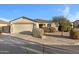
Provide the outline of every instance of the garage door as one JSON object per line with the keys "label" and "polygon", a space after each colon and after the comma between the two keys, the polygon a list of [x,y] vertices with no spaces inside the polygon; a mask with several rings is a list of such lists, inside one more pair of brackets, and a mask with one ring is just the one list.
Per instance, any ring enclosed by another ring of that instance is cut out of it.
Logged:
{"label": "garage door", "polygon": [[14,32],[17,33],[27,32],[31,32],[33,28],[33,24],[14,24],[13,29]]}

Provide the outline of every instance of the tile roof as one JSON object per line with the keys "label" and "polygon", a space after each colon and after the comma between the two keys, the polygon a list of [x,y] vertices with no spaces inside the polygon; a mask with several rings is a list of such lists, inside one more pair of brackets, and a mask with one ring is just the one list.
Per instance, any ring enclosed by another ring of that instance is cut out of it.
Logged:
{"label": "tile roof", "polygon": [[34,20],[24,16],[20,16],[22,17],[19,17],[10,21],[11,22],[21,18],[26,19],[33,21],[34,21]]}
{"label": "tile roof", "polygon": [[33,21],[40,23],[49,23],[50,21],[45,20],[41,19],[36,19]]}

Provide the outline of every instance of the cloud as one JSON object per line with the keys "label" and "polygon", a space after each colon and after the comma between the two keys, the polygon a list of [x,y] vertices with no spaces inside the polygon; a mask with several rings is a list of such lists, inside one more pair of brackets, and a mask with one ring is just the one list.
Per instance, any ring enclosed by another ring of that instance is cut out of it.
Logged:
{"label": "cloud", "polygon": [[75,12],[73,15],[71,14],[70,13],[68,18],[72,21],[79,20],[79,12]]}
{"label": "cloud", "polygon": [[9,21],[9,19],[1,18],[0,19],[0,20]]}
{"label": "cloud", "polygon": [[67,5],[65,5],[64,8],[58,9],[58,10],[61,14],[62,15],[66,17],[71,21],[74,22],[72,21],[79,20],[79,11],[76,11],[71,13],[71,8]]}
{"label": "cloud", "polygon": [[70,13],[70,7],[68,6],[66,6],[62,9],[58,9],[63,16],[68,16]]}
{"label": "cloud", "polygon": [[64,16],[68,16],[70,12],[70,7],[66,6],[62,12]]}

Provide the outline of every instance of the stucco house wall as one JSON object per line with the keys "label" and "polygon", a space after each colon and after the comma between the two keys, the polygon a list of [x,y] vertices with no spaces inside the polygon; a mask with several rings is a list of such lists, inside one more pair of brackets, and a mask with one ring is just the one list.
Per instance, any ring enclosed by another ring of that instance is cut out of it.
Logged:
{"label": "stucco house wall", "polygon": [[51,27],[53,27],[57,30],[55,31],[58,31],[58,26],[53,22],[52,24],[51,22]]}
{"label": "stucco house wall", "polygon": [[1,20],[0,21],[0,32],[3,32],[7,30],[8,29],[4,30],[3,29],[4,26],[8,26],[8,22]]}
{"label": "stucco house wall", "polygon": [[16,19],[10,22],[10,28],[11,26],[10,32],[12,33],[16,33],[24,31],[28,31],[32,32],[32,30],[34,26],[35,22],[29,19],[29,18],[28,18],[23,17]]}
{"label": "stucco house wall", "polygon": [[9,24],[0,24],[0,27],[7,26]]}

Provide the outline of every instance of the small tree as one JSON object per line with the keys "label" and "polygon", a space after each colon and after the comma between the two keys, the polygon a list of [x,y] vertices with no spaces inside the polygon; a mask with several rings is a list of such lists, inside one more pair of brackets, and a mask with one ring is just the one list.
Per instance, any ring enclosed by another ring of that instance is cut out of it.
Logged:
{"label": "small tree", "polygon": [[58,29],[60,31],[68,31],[71,27],[71,22],[68,20],[66,20],[68,19],[62,16],[56,16],[52,18],[54,19],[52,21],[56,23],[57,24],[59,24]]}

